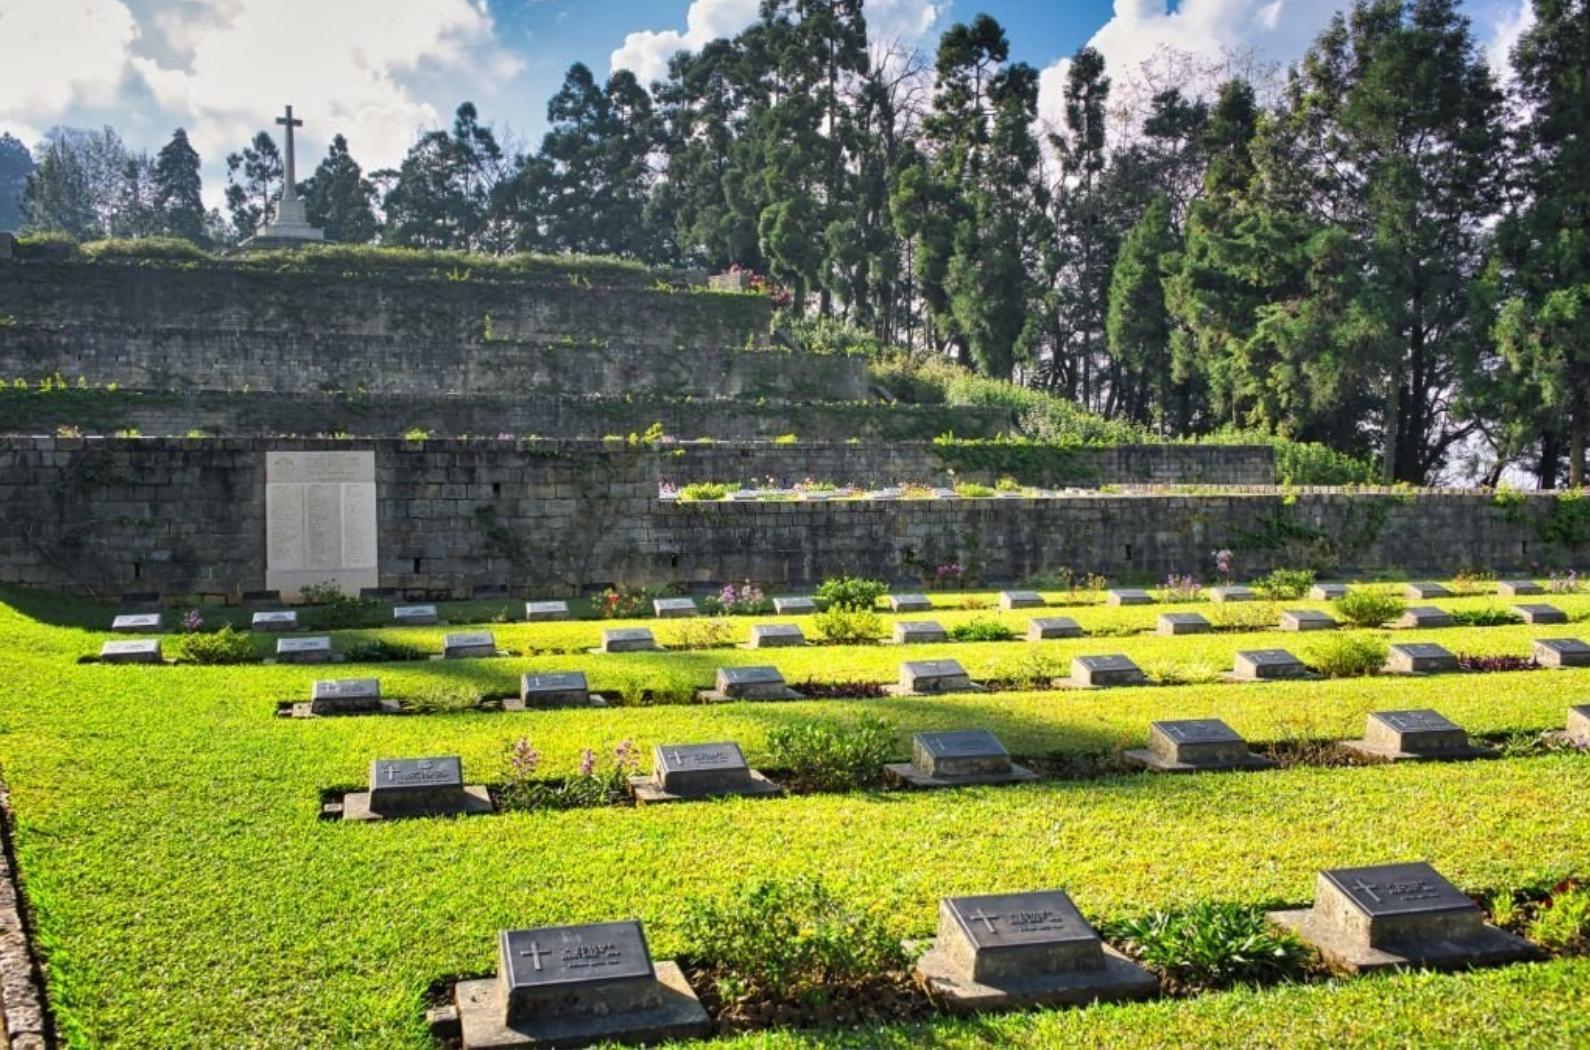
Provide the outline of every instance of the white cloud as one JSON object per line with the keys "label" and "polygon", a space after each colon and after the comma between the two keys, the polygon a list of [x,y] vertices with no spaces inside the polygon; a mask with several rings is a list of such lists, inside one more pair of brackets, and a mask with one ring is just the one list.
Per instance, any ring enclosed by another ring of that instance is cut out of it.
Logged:
{"label": "white cloud", "polygon": [[1510,9],[1504,8],[1499,16],[1491,21],[1489,36],[1484,41],[1484,51],[1488,64],[1499,79],[1506,81],[1512,79],[1511,53],[1521,36],[1535,25],[1536,19],[1533,3],[1529,0],[1516,0]]}
{"label": "white cloud", "polygon": [[76,105],[106,105],[114,102],[125,67],[125,58],[139,31],[130,11],[117,0],[6,0],[0,7],[0,37],[5,49],[4,87],[0,87],[0,125],[30,144],[59,116]]}

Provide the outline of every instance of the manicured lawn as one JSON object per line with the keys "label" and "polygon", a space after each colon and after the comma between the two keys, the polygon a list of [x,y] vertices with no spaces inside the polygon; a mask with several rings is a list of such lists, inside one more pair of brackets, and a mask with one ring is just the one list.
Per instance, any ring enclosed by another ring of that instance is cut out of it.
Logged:
{"label": "manicured lawn", "polygon": [[[10,689],[0,712],[0,763],[18,814],[17,850],[48,958],[52,1004],[72,1046],[430,1046],[422,1018],[426,987],[443,977],[490,972],[495,932],[502,927],[640,916],[659,958],[680,952],[683,902],[759,877],[820,873],[846,896],[880,912],[903,937],[931,934],[938,896],[1063,885],[1091,918],[1111,919],[1194,899],[1307,902],[1318,867],[1426,857],[1465,890],[1523,886],[1590,870],[1590,754],[1563,754],[1454,765],[1290,769],[1261,774],[1160,778],[1145,775],[920,794],[875,792],[346,826],[316,820],[320,788],[360,785],[374,756],[461,754],[468,780],[498,780],[508,743],[528,733],[555,774],[572,769],[581,746],[738,739],[756,764],[770,728],[787,720],[876,712],[896,726],[903,758],[911,729],[988,726],[1017,754],[1138,746],[1151,718],[1219,716],[1256,741],[1355,733],[1374,707],[1434,706],[1478,734],[1560,728],[1567,705],[1590,695],[1590,670],[1249,685],[1201,684],[1080,693],[1034,692],[927,698],[288,721],[271,717],[276,699],[304,697],[313,678],[379,673],[390,696],[448,684],[470,691],[507,691],[526,668],[586,668],[596,688],[655,679],[707,684],[719,663],[777,663],[790,679],[892,679],[901,658],[953,654],[980,675],[1029,653],[1131,652],[1137,660],[1228,665],[1236,648],[1307,647],[1313,637],[1262,633],[1169,639],[1137,637],[894,648],[851,647],[753,653],[735,649],[625,657],[554,655],[487,661],[374,665],[121,668],[74,663],[97,648],[104,632],[52,626],[0,605],[0,668]],[[1191,1000],[817,1035],[775,1034],[724,1042],[744,1046],[1582,1045],[1589,1038],[1586,959],[1463,975],[1417,975],[1207,995]],[[1529,638],[1584,632],[1573,625],[1407,632],[1465,652],[1527,653]],[[600,630],[587,624],[500,627],[499,642],[516,649],[562,646],[563,632]],[[91,623],[104,611],[24,597],[17,604],[34,612]],[[379,632],[439,646],[440,629]],[[1157,610],[1087,610],[1063,615],[1140,616]],[[1587,611],[1590,599],[1551,599]]]}

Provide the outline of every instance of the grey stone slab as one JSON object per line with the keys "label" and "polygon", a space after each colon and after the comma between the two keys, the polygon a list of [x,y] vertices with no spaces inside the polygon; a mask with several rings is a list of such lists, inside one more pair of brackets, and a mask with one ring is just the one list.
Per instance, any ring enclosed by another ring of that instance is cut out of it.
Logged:
{"label": "grey stone slab", "polygon": [[1348,585],[1336,583],[1316,583],[1309,590],[1308,597],[1313,600],[1338,600],[1348,593]]}
{"label": "grey stone slab", "polygon": [[319,680],[313,683],[311,691],[310,712],[315,715],[328,715],[373,713],[382,710],[382,696],[379,680],[375,678],[361,678],[357,679]]}
{"label": "grey stone slab", "polygon": [[308,664],[330,663],[334,657],[331,638],[327,635],[297,638],[283,638],[276,641],[275,658],[280,663]]}
{"label": "grey stone slab", "polygon": [[99,658],[101,662],[112,664],[142,663],[153,664],[161,663],[163,659],[160,639],[139,639],[122,641],[106,641],[101,648]]}
{"label": "grey stone slab", "polygon": [[1514,606],[1513,610],[1526,624],[1539,625],[1547,625],[1564,624],[1568,622],[1568,617],[1562,610],[1549,604],[1541,603],[1530,603]]}
{"label": "grey stone slab", "polygon": [[539,708],[574,707],[594,706],[585,673],[578,671],[528,674],[521,675],[519,696],[503,701],[506,710],[519,710]]}
{"label": "grey stone slab", "polygon": [[1569,708],[1566,727],[1566,734],[1569,740],[1580,747],[1590,747],[1590,705],[1577,705]]}
{"label": "grey stone slab", "polygon": [[1435,582],[1423,581],[1425,582],[1412,582],[1405,585],[1403,589],[1404,596],[1411,599],[1422,600],[1450,597],[1451,593],[1449,589],[1443,585]]}
{"label": "grey stone slab", "polygon": [[798,647],[807,644],[804,635],[800,627],[792,624],[769,624],[767,625],[755,625],[751,628],[749,646],[753,649],[792,647]]}
{"label": "grey stone slab", "polygon": [[899,691],[906,694],[928,694],[970,690],[976,687],[967,673],[957,660],[930,660],[926,661],[910,661],[902,663],[899,684]]}
{"label": "grey stone slab", "polygon": [[999,597],[999,607],[1004,610],[1039,608],[1044,607],[1046,603],[1042,595],[1034,591],[1003,591]]}
{"label": "grey stone slab", "polygon": [[530,601],[525,603],[525,621],[530,622],[542,622],[565,621],[571,618],[570,610],[566,601],[558,600]]}
{"label": "grey stone slab", "polygon": [[1458,671],[1457,657],[1444,647],[1434,643],[1400,643],[1389,646],[1386,670],[1393,673],[1414,674],[1449,673]]}
{"label": "grey stone slab", "polygon": [[1257,595],[1251,588],[1243,585],[1227,585],[1212,588],[1210,592],[1211,599],[1217,603],[1251,601],[1256,600]]}
{"label": "grey stone slab", "polygon": [[1451,627],[1455,624],[1452,614],[1433,606],[1414,606],[1406,609],[1403,614],[1393,625],[1400,628],[1422,628],[1426,629]]}
{"label": "grey stone slab", "polygon": [[651,630],[647,628],[612,628],[603,630],[601,651],[611,653],[646,651],[656,651],[658,647]]}
{"label": "grey stone slab", "polygon": [[1106,592],[1106,604],[1113,606],[1131,606],[1152,604],[1154,600],[1151,594],[1147,590],[1130,588],[1114,588]]}
{"label": "grey stone slab", "polygon": [[1533,642],[1533,656],[1537,663],[1549,668],[1590,667],[1590,644],[1575,638],[1552,638],[1550,639],[1538,639]]}
{"label": "grey stone slab", "polygon": [[894,612],[924,612],[933,610],[932,602],[925,594],[904,594],[896,595],[890,594],[887,598],[888,607]]}
{"label": "grey stone slab", "polygon": [[919,644],[942,643],[949,641],[947,631],[936,621],[896,621],[893,627],[893,641],[898,644]]}
{"label": "grey stone slab", "polygon": [[1498,595],[1504,597],[1519,597],[1544,594],[1545,590],[1541,585],[1532,580],[1504,580],[1498,582],[1497,589]]}
{"label": "grey stone slab", "polygon": [[1274,764],[1271,760],[1252,754],[1246,741],[1223,721],[1215,719],[1157,721],[1150,723],[1149,746],[1146,750],[1128,750],[1124,756],[1132,763],[1158,772],[1187,772],[1271,768]]}
{"label": "grey stone slab", "polygon": [[393,620],[397,625],[412,626],[433,625],[439,622],[438,607],[432,604],[396,606],[393,611]]}
{"label": "grey stone slab", "polygon": [[913,765],[925,775],[936,778],[950,778],[994,774],[1009,774],[1013,765],[1009,753],[993,733],[986,730],[958,730],[913,734]]}
{"label": "grey stone slab", "polygon": [[163,616],[159,613],[120,614],[113,618],[111,630],[116,633],[142,633],[163,630]]}
{"label": "grey stone slab", "polygon": [[813,598],[801,596],[791,596],[789,597],[774,597],[773,602],[775,614],[780,615],[804,615],[813,614],[818,611],[816,603]]}
{"label": "grey stone slab", "polygon": [[1212,629],[1212,625],[1205,617],[1198,613],[1162,613],[1156,619],[1156,633],[1163,636],[1171,636],[1209,633]]}
{"label": "grey stone slab", "polygon": [[1246,681],[1300,679],[1312,676],[1312,671],[1297,657],[1285,649],[1240,650],[1234,658],[1233,677]]}
{"label": "grey stone slab", "polygon": [[507,1018],[511,1021],[530,1017],[589,1012],[619,1013],[647,1007],[655,991],[655,973],[642,927],[638,920],[508,931],[499,934],[499,980],[503,987]]}
{"label": "grey stone slab", "polygon": [[357,821],[407,817],[450,815],[491,811],[492,805],[484,787],[464,784],[460,759],[455,756],[434,756],[414,759],[375,759],[370,766],[370,791],[344,796],[343,820]]}
{"label": "grey stone slab", "polygon": [[1075,619],[1067,617],[1040,617],[1029,620],[1026,638],[1030,641],[1036,641],[1083,637],[1084,631]]}
{"label": "grey stone slab", "polygon": [[1430,708],[1373,712],[1368,716],[1365,737],[1361,740],[1343,742],[1343,746],[1364,756],[1385,761],[1454,760],[1494,757],[1499,753],[1492,749],[1473,746],[1462,728]]}
{"label": "grey stone slab", "polygon": [[738,745],[732,742],[680,745],[657,745],[654,749],[654,765],[658,786],[672,794],[701,794],[719,791],[730,791],[747,786],[750,782],[750,769]]}
{"label": "grey stone slab", "polygon": [[443,641],[443,659],[461,659],[494,657],[498,652],[494,636],[491,632],[462,632],[445,634]]}
{"label": "grey stone slab", "polygon": [[661,619],[684,618],[689,618],[697,616],[699,611],[693,599],[687,598],[663,598],[653,600],[654,616]]}
{"label": "grey stone slab", "polygon": [[716,692],[729,699],[746,700],[774,700],[791,699],[795,695],[788,687],[782,674],[773,666],[731,666],[718,668],[716,672]]}
{"label": "grey stone slab", "polygon": [[251,629],[258,631],[287,631],[296,630],[298,626],[298,613],[293,610],[266,610],[253,613],[251,620]]}
{"label": "grey stone slab", "polygon": [[1080,656],[1073,659],[1071,667],[1071,679],[1074,684],[1085,687],[1118,686],[1144,684],[1147,680],[1143,672],[1129,657],[1122,654],[1106,654],[1102,655]]}
{"label": "grey stone slab", "polygon": [[1306,609],[1283,610],[1278,627],[1282,630],[1292,632],[1304,632],[1335,629],[1339,623],[1326,613],[1318,610]]}

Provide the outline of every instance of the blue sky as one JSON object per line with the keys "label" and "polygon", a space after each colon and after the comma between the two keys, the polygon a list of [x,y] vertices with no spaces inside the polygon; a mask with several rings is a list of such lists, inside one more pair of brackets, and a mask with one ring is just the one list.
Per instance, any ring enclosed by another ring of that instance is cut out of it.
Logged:
{"label": "blue sky", "polygon": [[[291,101],[304,121],[300,155],[317,158],[334,132],[346,133],[355,157],[368,168],[395,164],[421,129],[447,124],[459,100],[474,100],[483,117],[533,149],[544,130],[545,103],[571,62],[582,61],[602,76],[622,64],[648,80],[662,72],[672,51],[736,32],[754,18],[758,0],[0,0],[0,38],[7,50],[0,82],[0,126],[31,145],[52,124],[114,125],[134,148],[157,149],[178,125],[185,127],[204,160],[207,199],[218,202],[225,184],[222,160]],[[1167,45],[1208,60],[1231,48],[1252,48],[1264,61],[1292,62],[1343,0],[864,0],[873,35],[932,49],[943,28],[986,11],[1006,26],[1014,57],[1044,70],[1041,117],[1056,114],[1065,57],[1087,42],[1103,51],[1119,84],[1148,57]],[[1524,23],[1528,0],[1465,0],[1480,45],[1501,56]]]}

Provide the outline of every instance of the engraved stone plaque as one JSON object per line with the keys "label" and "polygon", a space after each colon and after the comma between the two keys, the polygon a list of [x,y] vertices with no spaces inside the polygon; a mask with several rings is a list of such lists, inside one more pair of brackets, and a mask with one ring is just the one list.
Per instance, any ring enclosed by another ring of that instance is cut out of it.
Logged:
{"label": "engraved stone plaque", "polygon": [[1071,667],[1071,675],[1074,682],[1084,686],[1107,686],[1140,684],[1146,681],[1145,675],[1129,657],[1119,654],[1074,657]]}
{"label": "engraved stone plaque", "polygon": [[1505,580],[1499,582],[1497,586],[1498,595],[1504,597],[1515,597],[1544,594],[1544,588],[1532,580]]}
{"label": "engraved stone plaque", "polygon": [[1444,585],[1433,582],[1415,582],[1404,585],[1404,595],[1409,598],[1423,600],[1446,597],[1450,597],[1450,591]]}
{"label": "engraved stone plaque", "polygon": [[1467,734],[1464,730],[1434,710],[1426,709],[1373,712],[1368,717],[1365,739],[1370,745],[1391,751],[1429,753],[1466,749],[1469,745]]}
{"label": "engraved stone plaque", "polygon": [[887,602],[890,610],[896,612],[922,612],[931,611],[933,607],[931,602],[924,594],[903,594],[899,595],[888,595]]}
{"label": "engraved stone plaque", "polygon": [[685,745],[657,745],[654,750],[655,781],[663,791],[673,794],[684,795],[736,789],[751,784],[750,770],[738,745],[732,742]]}
{"label": "engraved stone plaque", "polygon": [[525,619],[529,622],[565,621],[570,619],[570,611],[567,602],[559,600],[552,601],[534,601],[525,603]]}
{"label": "engraved stone plaque", "polygon": [[1301,632],[1335,629],[1338,621],[1322,611],[1309,609],[1283,610],[1279,625],[1282,631]]}
{"label": "engraved stone plaque", "polygon": [[1090,924],[1085,921],[1064,892],[1050,891],[1033,893],[999,894],[943,899],[940,908],[939,944],[976,982],[998,986],[1032,976],[1104,969],[1102,942]]}
{"label": "engraved stone plaque", "polygon": [[161,642],[157,639],[140,639],[142,640],[110,641],[103,643],[100,653],[100,661],[106,663],[160,663],[162,659]]}
{"label": "engraved stone plaque", "polygon": [[1388,650],[1387,669],[1396,673],[1417,674],[1454,672],[1458,670],[1457,657],[1443,646],[1433,643],[1405,643],[1391,645]]}
{"label": "engraved stone plaque", "polygon": [[330,582],[347,594],[357,595],[363,587],[377,587],[378,541],[374,451],[275,451],[266,454],[266,587],[279,590],[287,600],[296,600],[304,586]]}
{"label": "engraved stone plaque", "polygon": [[1046,604],[1041,594],[1034,591],[1005,591],[999,595],[999,605],[1001,609],[1006,610],[1041,608]]}
{"label": "engraved stone plaque", "polygon": [[1108,605],[1117,606],[1145,605],[1153,603],[1153,598],[1146,590],[1125,588],[1118,588],[1107,591],[1106,601]]}
{"label": "engraved stone plaque", "polygon": [[289,610],[258,611],[251,616],[251,629],[258,631],[288,631],[295,630],[298,626],[298,617],[296,611]]}
{"label": "engraved stone plaque", "polygon": [[1433,606],[1416,606],[1407,608],[1401,617],[1395,622],[1395,626],[1403,628],[1442,628],[1454,626],[1454,619],[1450,613]]}
{"label": "engraved stone plaque", "polygon": [[1028,624],[1027,639],[1033,641],[1081,637],[1084,632],[1076,620],[1068,617],[1044,617],[1031,619]]}
{"label": "engraved stone plaque", "polygon": [[1309,676],[1309,670],[1296,656],[1282,649],[1240,651],[1236,654],[1233,673],[1235,677],[1245,680],[1295,679]]}
{"label": "engraved stone plaque", "polygon": [[499,941],[499,977],[509,1021],[567,1014],[615,1014],[655,1006],[658,985],[641,924],[635,921],[503,931]]}
{"label": "engraved stone plaque", "polygon": [[1251,601],[1256,599],[1256,594],[1251,588],[1241,585],[1230,585],[1213,588],[1210,593],[1213,600],[1218,603],[1231,602]]}
{"label": "engraved stone plaque", "polygon": [[646,628],[613,628],[604,630],[602,636],[603,640],[602,651],[609,653],[614,653],[657,650],[657,645],[651,631]]}
{"label": "engraved stone plaque", "polygon": [[369,805],[373,812],[384,815],[415,813],[452,808],[460,804],[465,794],[460,759],[454,756],[410,759],[376,759],[371,763]]}
{"label": "engraved stone plaque", "polygon": [[950,778],[1010,773],[1012,768],[1011,756],[993,733],[986,730],[963,730],[913,734],[913,765],[927,777]]}
{"label": "engraved stone plaque", "polygon": [[1243,738],[1222,721],[1217,719],[1194,719],[1188,720],[1155,721],[1150,724],[1149,745],[1152,751],[1170,762],[1193,765],[1222,765],[1240,762],[1249,755],[1248,747]]}
{"label": "engraved stone plaque", "polygon": [[815,613],[817,609],[815,601],[809,597],[794,596],[796,597],[777,597],[773,599],[774,610],[777,615],[802,615]]}
{"label": "engraved stone plaque", "polygon": [[1373,947],[1396,946],[1410,941],[1450,939],[1479,933],[1483,924],[1483,913],[1471,898],[1460,892],[1426,863],[1409,863],[1357,868],[1333,869],[1321,872],[1317,884],[1316,910],[1327,924]]}
{"label": "engraved stone plaque", "polygon": [[1536,639],[1533,644],[1533,654],[1535,661],[1545,667],[1558,668],[1590,666],[1590,644],[1575,638]]}
{"label": "engraved stone plaque", "polygon": [[1567,722],[1566,733],[1569,740],[1578,746],[1590,748],[1590,705],[1577,705],[1569,709]]}
{"label": "engraved stone plaque", "polygon": [[432,604],[396,606],[393,612],[394,622],[401,625],[417,626],[422,625],[435,625],[439,619],[437,607]]}
{"label": "engraved stone plaque", "polygon": [[923,644],[948,642],[948,635],[944,628],[935,621],[897,621],[893,628],[893,641],[898,644]]}
{"label": "engraved stone plaque", "polygon": [[443,656],[447,659],[482,658],[496,656],[497,650],[494,635],[490,632],[461,632],[444,635],[443,646]]}
{"label": "engraved stone plaque", "polygon": [[111,630],[116,633],[138,633],[163,630],[163,619],[161,614],[156,613],[118,615],[114,617]]}
{"label": "engraved stone plaque", "polygon": [[1156,633],[1165,636],[1207,633],[1211,630],[1211,623],[1199,613],[1166,613],[1158,615],[1156,625]]}
{"label": "engraved stone plaque", "polygon": [[380,709],[381,694],[379,680],[374,678],[322,680],[312,683],[310,709],[313,714],[337,714],[371,712]]}
{"label": "engraved stone plaque", "polygon": [[716,691],[724,696],[733,699],[782,699],[787,696],[788,690],[783,676],[776,668],[769,666],[755,667],[719,667],[716,673]]}
{"label": "engraved stone plaque", "polygon": [[310,637],[278,639],[276,646],[276,659],[281,663],[326,663],[331,661],[334,655],[330,636],[314,636]]}
{"label": "engraved stone plaque", "polygon": [[515,705],[509,704],[509,708],[526,708],[584,706],[591,703],[587,678],[583,672],[567,672],[563,673],[527,674],[522,676],[519,703]]}
{"label": "engraved stone plaque", "polygon": [[688,618],[696,616],[698,611],[693,599],[687,598],[665,598],[654,600],[654,615],[659,618]]}
{"label": "engraved stone plaque", "polygon": [[806,640],[799,626],[791,624],[770,624],[768,625],[756,625],[751,628],[749,645],[752,649],[803,646]]}
{"label": "engraved stone plaque", "polygon": [[1568,617],[1563,611],[1552,605],[1543,603],[1518,604],[1513,610],[1525,623],[1538,625],[1557,624],[1564,624],[1568,622]]}
{"label": "engraved stone plaque", "polygon": [[907,693],[938,693],[969,689],[973,687],[970,677],[956,660],[908,661],[901,665],[900,689]]}
{"label": "engraved stone plaque", "polygon": [[1316,583],[1309,589],[1308,598],[1315,600],[1337,600],[1345,596],[1348,591],[1347,585],[1336,583]]}

